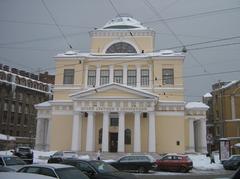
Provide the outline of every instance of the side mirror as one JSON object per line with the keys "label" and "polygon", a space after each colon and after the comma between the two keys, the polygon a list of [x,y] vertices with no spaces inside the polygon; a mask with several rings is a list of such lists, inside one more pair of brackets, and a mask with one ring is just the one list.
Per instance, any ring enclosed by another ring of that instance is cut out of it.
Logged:
{"label": "side mirror", "polygon": [[12,153],[14,153],[14,150],[9,151]]}

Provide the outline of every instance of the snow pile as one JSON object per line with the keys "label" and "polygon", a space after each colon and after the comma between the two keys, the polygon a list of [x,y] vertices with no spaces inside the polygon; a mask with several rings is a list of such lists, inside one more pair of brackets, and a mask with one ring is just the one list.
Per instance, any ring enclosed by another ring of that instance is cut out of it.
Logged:
{"label": "snow pile", "polygon": [[210,163],[210,157],[205,156],[207,155],[199,154],[190,154],[188,155],[189,157],[193,162],[193,168],[199,170],[214,170],[223,169],[223,167],[219,159],[219,155],[217,154],[218,153],[214,154],[215,163],[211,164]]}

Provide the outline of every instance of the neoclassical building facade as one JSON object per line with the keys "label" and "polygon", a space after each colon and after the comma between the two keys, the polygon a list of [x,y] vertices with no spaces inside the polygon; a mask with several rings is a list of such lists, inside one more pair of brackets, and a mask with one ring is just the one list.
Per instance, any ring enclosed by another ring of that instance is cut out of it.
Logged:
{"label": "neoclassical building facade", "polygon": [[36,148],[42,150],[70,150],[84,152],[93,152],[100,149],[104,152],[155,152],[159,153],[176,152],[182,153],[189,152],[206,152],[206,111],[208,107],[201,103],[192,103],[187,106],[184,100],[183,66],[185,54],[168,50],[154,51],[155,33],[152,29],[145,27],[138,21],[130,17],[116,17],[103,26],[90,32],[91,44],[90,53],[81,53],[72,50],[54,57],[56,64],[56,74],[54,90],[54,99],[34,106],[38,109]]}

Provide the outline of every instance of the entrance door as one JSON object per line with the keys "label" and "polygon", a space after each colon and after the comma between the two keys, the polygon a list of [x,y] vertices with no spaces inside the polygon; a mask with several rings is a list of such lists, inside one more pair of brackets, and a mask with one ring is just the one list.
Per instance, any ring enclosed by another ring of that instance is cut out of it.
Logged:
{"label": "entrance door", "polygon": [[109,133],[109,152],[117,152],[118,142],[118,133]]}

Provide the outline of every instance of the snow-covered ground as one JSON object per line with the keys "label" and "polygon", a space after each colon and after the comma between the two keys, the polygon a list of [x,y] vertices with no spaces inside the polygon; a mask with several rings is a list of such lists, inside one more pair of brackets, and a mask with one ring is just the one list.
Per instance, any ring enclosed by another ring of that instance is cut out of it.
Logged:
{"label": "snow-covered ground", "polygon": [[[210,163],[210,158],[205,155],[201,154],[189,154],[188,156],[192,159],[193,163],[194,170],[201,171],[211,171],[224,169],[219,159],[219,157],[217,153],[214,155],[215,159],[215,163],[211,164]],[[53,151],[47,152],[33,150],[34,154],[34,163],[46,163],[48,158],[51,157],[49,156],[53,154],[57,151]],[[12,155],[12,154],[9,149],[9,151],[0,151],[0,154],[5,154]],[[88,159],[91,157],[87,155],[80,155],[79,158],[84,159]],[[106,162],[111,161],[111,159],[107,160],[106,161]]]}

